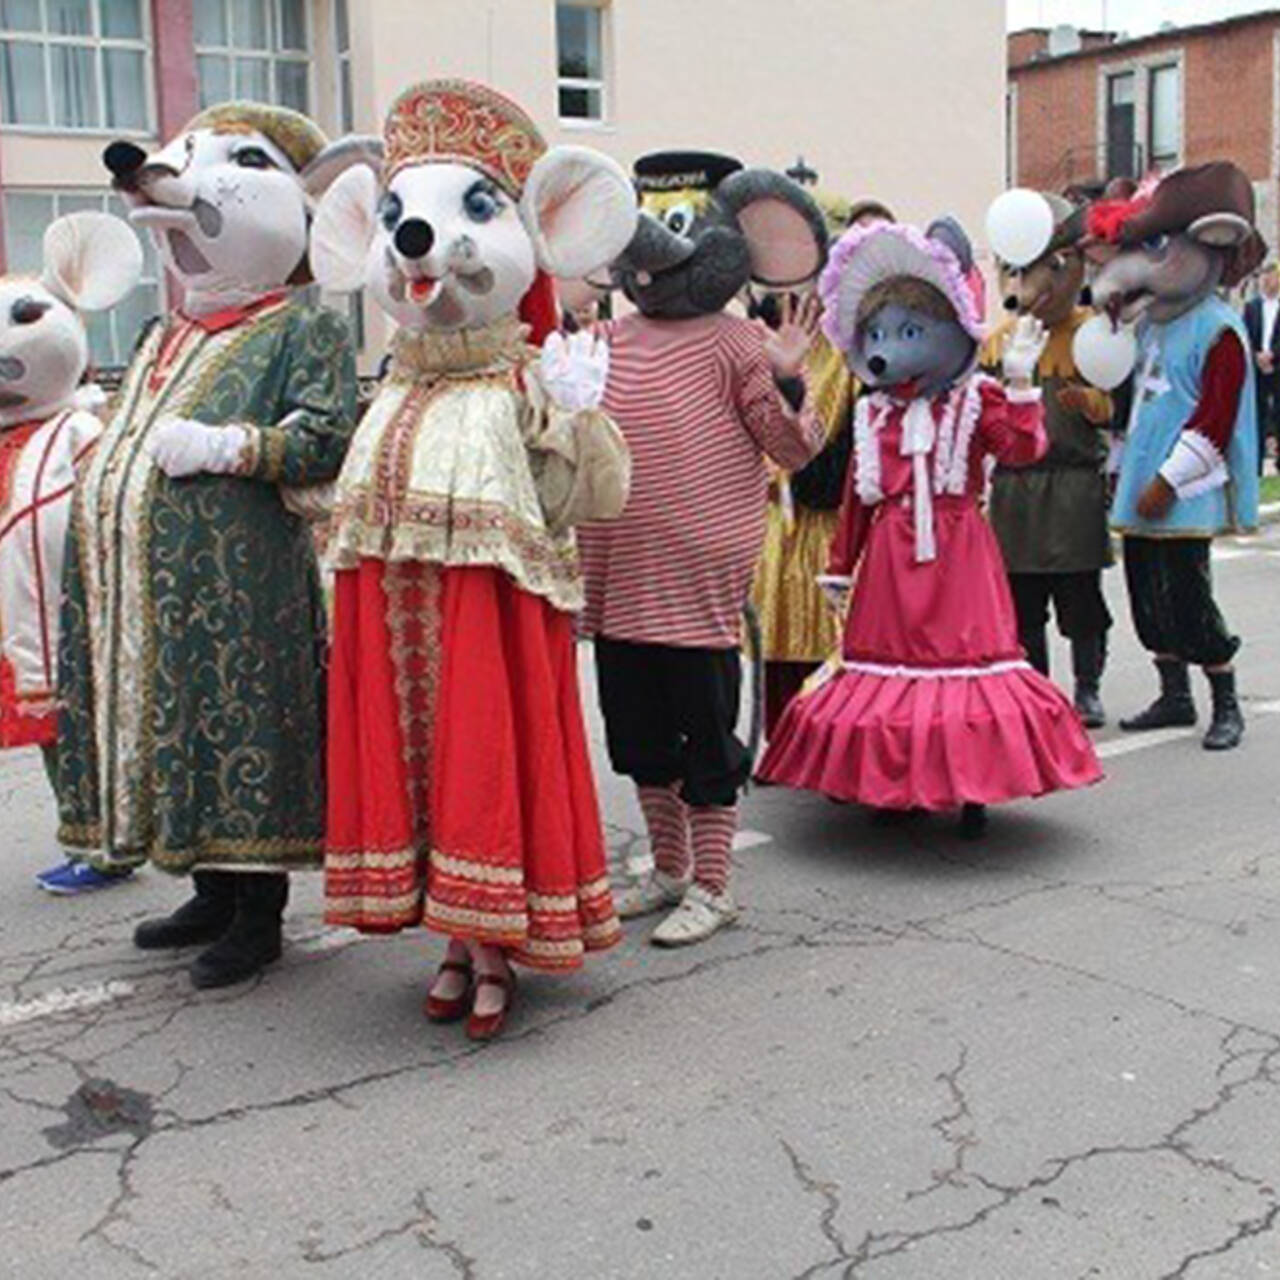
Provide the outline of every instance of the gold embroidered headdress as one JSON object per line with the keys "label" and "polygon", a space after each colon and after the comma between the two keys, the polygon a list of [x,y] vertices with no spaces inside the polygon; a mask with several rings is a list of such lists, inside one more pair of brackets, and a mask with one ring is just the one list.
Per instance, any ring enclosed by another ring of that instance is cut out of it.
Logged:
{"label": "gold embroidered headdress", "polygon": [[402,92],[391,107],[384,126],[386,181],[406,165],[427,161],[463,163],[481,170],[512,198],[518,199],[533,165],[546,149],[546,143],[530,117],[512,101],[483,85],[465,80],[439,80],[419,83]]}
{"label": "gold embroidered headdress", "polygon": [[184,127],[183,132],[201,129],[210,129],[217,133],[255,131],[266,137],[279,148],[299,173],[327,144],[326,136],[313,121],[292,109],[249,101],[231,101],[214,105],[201,111]]}

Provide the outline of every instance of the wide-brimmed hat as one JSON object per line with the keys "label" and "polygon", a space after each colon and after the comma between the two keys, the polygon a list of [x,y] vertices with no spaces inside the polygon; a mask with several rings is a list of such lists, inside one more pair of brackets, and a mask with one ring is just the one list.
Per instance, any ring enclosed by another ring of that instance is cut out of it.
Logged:
{"label": "wide-brimmed hat", "polygon": [[391,106],[384,123],[385,181],[407,165],[429,162],[465,164],[481,171],[513,199],[518,199],[535,163],[546,152],[546,142],[529,115],[510,99],[484,85],[464,80],[449,79],[420,82],[403,91]]}
{"label": "wide-brimmed hat", "polygon": [[823,326],[828,339],[842,351],[852,348],[859,306],[867,292],[881,282],[896,277],[911,277],[932,285],[950,302],[963,329],[980,344],[985,332],[978,305],[963,265],[949,246],[908,224],[881,222],[850,228],[830,251],[828,263],[820,277],[818,288],[824,305]]}
{"label": "wide-brimmed hat", "polygon": [[1266,244],[1256,229],[1254,188],[1246,173],[1233,163],[1220,161],[1178,170],[1151,184],[1144,184],[1128,197],[1099,201],[1089,212],[1089,231],[1094,241],[1128,249],[1161,235],[1196,231],[1197,224],[1213,223],[1216,227],[1212,241],[1228,255],[1222,283],[1230,287],[1249,274],[1265,256]]}

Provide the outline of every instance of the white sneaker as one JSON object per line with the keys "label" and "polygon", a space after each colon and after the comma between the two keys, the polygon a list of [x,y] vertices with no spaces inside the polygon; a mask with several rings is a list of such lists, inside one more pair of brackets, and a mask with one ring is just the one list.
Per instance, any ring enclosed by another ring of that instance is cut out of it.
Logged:
{"label": "white sneaker", "polygon": [[677,907],[654,931],[650,940],[653,945],[664,947],[676,947],[698,943],[708,938],[721,929],[732,925],[738,918],[738,909],[728,892],[716,896],[695,883],[690,887]]}
{"label": "white sneaker", "polygon": [[631,885],[618,896],[615,905],[616,914],[621,919],[631,919],[650,914],[680,904],[689,887],[689,881],[675,878],[655,869],[646,878]]}

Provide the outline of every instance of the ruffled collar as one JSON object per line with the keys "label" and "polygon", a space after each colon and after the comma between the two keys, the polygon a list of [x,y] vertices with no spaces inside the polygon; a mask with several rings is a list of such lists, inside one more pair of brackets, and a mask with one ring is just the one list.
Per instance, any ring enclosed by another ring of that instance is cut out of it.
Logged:
{"label": "ruffled collar", "polygon": [[525,354],[528,328],[513,315],[485,328],[449,331],[400,329],[392,339],[389,378],[414,381],[518,364]]}

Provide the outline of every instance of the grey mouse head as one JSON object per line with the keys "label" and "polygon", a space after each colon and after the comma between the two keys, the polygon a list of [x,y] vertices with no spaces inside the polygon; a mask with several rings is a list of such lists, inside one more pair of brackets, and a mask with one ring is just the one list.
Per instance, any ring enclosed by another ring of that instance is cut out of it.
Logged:
{"label": "grey mouse head", "polygon": [[635,180],[640,196],[640,213],[635,235],[625,251],[613,262],[612,279],[646,317],[665,319],[686,319],[718,312],[751,282],[776,290],[799,286],[815,278],[824,263],[828,237],[822,213],[812,196],[785,175],[766,169],[745,169],[732,157],[700,152],[661,152],[644,157],[635,165]]}
{"label": "grey mouse head", "polygon": [[819,286],[825,307],[823,324],[830,339],[844,353],[851,368],[867,385],[905,390],[912,395],[933,395],[954,383],[974,367],[983,330],[968,277],[974,265],[968,239],[954,218],[933,223],[926,233],[900,223],[851,228],[835,246]]}
{"label": "grey mouse head", "polygon": [[1265,256],[1265,245],[1255,226],[1255,206],[1252,182],[1235,164],[1215,162],[1173,172],[1154,185],[1117,199],[1101,201],[1090,210],[1089,228],[1096,256],[1106,260],[1091,289],[1093,304],[1117,318],[1133,321],[1144,315],[1156,323],[1167,323],[1193,308],[1220,286],[1232,286],[1247,276]]}

